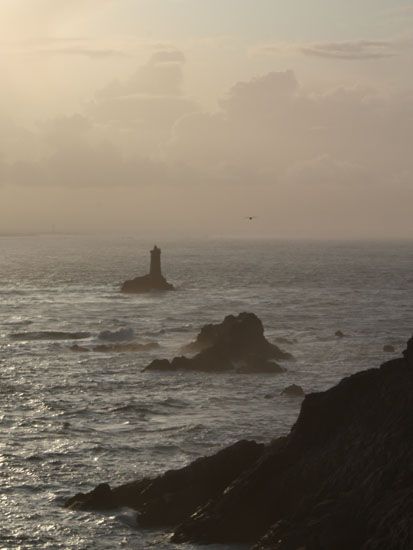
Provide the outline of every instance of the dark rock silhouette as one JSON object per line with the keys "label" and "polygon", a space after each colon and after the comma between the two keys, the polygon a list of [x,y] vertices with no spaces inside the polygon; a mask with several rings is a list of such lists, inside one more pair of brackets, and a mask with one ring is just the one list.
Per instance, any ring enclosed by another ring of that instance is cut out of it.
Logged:
{"label": "dark rock silhouette", "polygon": [[135,334],[132,328],[121,328],[115,331],[107,330],[102,331],[98,334],[99,339],[111,342],[118,342],[132,340],[135,338]]}
{"label": "dark rock silhouette", "polygon": [[126,506],[139,510],[139,524],[147,527],[175,525],[183,521],[199,506],[221,494],[234,480],[257,461],[263,454],[265,446],[251,441],[240,441],[222,450],[212,456],[201,458],[181,469],[169,471],[154,479],[147,478],[111,489],[109,485],[105,483],[100,485],[88,494],[80,493],[71,498],[66,502],[65,506],[73,509],[88,510],[107,510],[117,507]]}
{"label": "dark rock silhouette", "polygon": [[389,352],[393,353],[395,352],[395,348],[394,346],[390,344],[387,344],[383,346],[383,351],[385,352]]}
{"label": "dark rock silhouette", "polygon": [[281,393],[283,395],[291,397],[304,397],[305,393],[301,386],[294,384],[292,384],[284,389]]}
{"label": "dark rock silhouette", "polygon": [[328,391],[310,395],[304,400],[298,420],[288,437],[272,444],[255,466],[235,481],[219,499],[209,503],[176,529],[174,540],[178,542],[194,540],[201,542],[237,542],[256,543],[255,549],[294,550],[301,547],[319,550],[407,550],[412,547],[413,516],[412,512],[413,486],[412,466],[413,456],[413,424],[411,420],[413,401],[413,372],[411,363],[412,341],[403,359],[395,359],[384,364],[378,369],[372,369],[347,378]]}
{"label": "dark rock silhouette", "polygon": [[93,345],[89,347],[85,346],[80,346],[75,344],[70,347],[71,350],[77,352],[116,352],[120,353],[127,352],[133,352],[146,351],[158,348],[159,346],[158,342],[136,343],[131,342],[129,343],[114,343]]}
{"label": "dark rock silhouette", "polygon": [[91,351],[89,350],[91,349],[85,346],[81,346],[77,344],[75,344],[70,347],[70,349],[73,351],[83,353]]}
{"label": "dark rock silhouette", "polygon": [[83,509],[105,509],[116,506],[130,506],[138,511],[138,525],[175,527],[172,542],[221,543],[245,543],[257,550],[411,550],[413,546],[413,425],[411,414],[413,407],[413,337],[401,358],[386,362],[379,368],[367,370],[346,378],[328,391],[307,395],[303,402],[298,420],[287,437],[278,438],[265,447],[249,442],[240,442],[210,457],[198,460],[185,468],[111,489],[104,484],[88,494],[78,494],[67,502],[66,506]]}
{"label": "dark rock silhouette", "polygon": [[18,340],[76,340],[87,339],[92,335],[88,332],[73,332],[51,331],[37,331],[39,332],[14,333],[10,334],[10,338]]}
{"label": "dark rock silhouette", "polygon": [[150,271],[147,275],[134,278],[134,279],[125,281],[122,285],[121,291],[125,293],[138,293],[154,291],[164,291],[175,290],[172,284],[168,283],[162,274],[161,267],[161,249],[155,245],[153,249],[150,253],[151,254]]}
{"label": "dark rock silhouette", "polygon": [[406,350],[403,351],[403,356],[404,358],[407,362],[410,367],[413,367],[413,337],[408,341]]}
{"label": "dark rock silhouette", "polygon": [[255,314],[243,312],[236,317],[232,315],[226,317],[222,323],[205,325],[201,330],[196,340],[184,349],[190,352],[199,352],[194,356],[189,358],[184,356],[176,357],[171,361],[164,359],[154,361],[144,370],[157,370],[166,371],[191,370],[209,372],[219,372],[233,370],[240,372],[256,372],[277,373],[286,370],[273,361],[280,360],[292,359],[291,354],[284,352],[266,340],[262,323]]}
{"label": "dark rock silhouette", "polygon": [[335,332],[335,336],[339,338],[343,338],[345,335],[341,330],[338,330]]}

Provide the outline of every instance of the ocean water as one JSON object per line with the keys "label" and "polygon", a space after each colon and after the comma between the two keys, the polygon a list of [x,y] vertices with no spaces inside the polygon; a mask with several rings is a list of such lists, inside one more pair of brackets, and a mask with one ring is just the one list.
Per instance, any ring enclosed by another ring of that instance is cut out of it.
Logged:
{"label": "ocean water", "polygon": [[[413,242],[320,242],[257,240],[162,241],[164,273],[178,287],[175,293],[122,296],[118,287],[124,279],[147,272],[151,242],[132,237],[36,236],[0,238],[0,481],[0,548],[113,549],[173,548],[167,532],[141,530],[135,524],[135,514],[127,509],[105,514],[72,512],[61,508],[65,499],[79,491],[86,491],[103,481],[117,484],[180,466],[244,437],[265,441],[289,431],[297,416],[301,402],[279,394],[290,383],[300,384],[307,392],[326,389],[348,374],[377,365],[402,351],[412,331]],[[262,319],[268,339],[287,338],[292,344],[278,344],[296,357],[284,374],[272,375],[143,373],[142,369],[155,357],[174,357],[185,343],[192,341],[202,325],[242,311],[253,311]],[[91,346],[109,342],[101,338],[103,330],[113,332],[112,339],[124,338],[133,343],[158,343],[158,349],[129,352],[74,352],[71,345]],[[384,344],[394,344],[396,354],[383,353]],[[75,340],[73,333],[87,332],[83,340]],[[347,335],[340,339],[335,336],[336,329]],[[196,549],[197,545],[184,545],[179,548]],[[60,336],[49,331],[67,333]]]}

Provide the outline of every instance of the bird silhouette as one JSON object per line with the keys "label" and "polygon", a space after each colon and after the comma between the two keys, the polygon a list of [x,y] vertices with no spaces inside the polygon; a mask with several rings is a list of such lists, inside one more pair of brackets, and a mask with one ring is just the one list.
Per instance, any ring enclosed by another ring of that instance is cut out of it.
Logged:
{"label": "bird silhouette", "polygon": [[252,220],[257,218],[257,216],[246,216],[245,219],[248,219],[249,221],[253,221]]}

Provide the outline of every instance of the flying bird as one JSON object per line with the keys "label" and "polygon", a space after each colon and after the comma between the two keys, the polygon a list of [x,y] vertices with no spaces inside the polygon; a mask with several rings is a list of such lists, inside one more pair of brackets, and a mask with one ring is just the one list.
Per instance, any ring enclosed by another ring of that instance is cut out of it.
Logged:
{"label": "flying bird", "polygon": [[249,221],[253,221],[252,220],[257,218],[257,216],[246,216],[245,219],[248,219]]}

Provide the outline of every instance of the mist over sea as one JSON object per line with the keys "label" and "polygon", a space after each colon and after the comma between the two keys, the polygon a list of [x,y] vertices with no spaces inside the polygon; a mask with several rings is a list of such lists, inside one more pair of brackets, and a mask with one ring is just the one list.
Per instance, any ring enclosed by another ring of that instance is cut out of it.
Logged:
{"label": "mist over sea", "polygon": [[[57,236],[0,237],[0,513],[2,518],[0,548],[103,549],[176,548],[168,542],[168,532],[140,531],[134,524],[135,514],[128,509],[102,514],[69,511],[62,508],[63,500],[79,491],[86,491],[105,481],[116,484],[175,468],[245,437],[265,442],[288,431],[297,417],[301,401],[279,395],[288,384],[300,384],[306,392],[324,390],[346,376],[400,354],[412,332],[413,242],[334,242],[220,239],[160,242],[164,274],[178,291],[162,294],[122,295],[119,291],[121,281],[149,271],[149,249],[156,243],[132,237]],[[294,355],[297,361],[285,364],[289,372],[273,375],[170,373],[141,372],[152,359],[177,356],[182,346],[193,340],[203,323],[221,321],[225,315],[251,310],[262,319],[269,341],[285,338],[292,344],[277,344]],[[75,344],[92,347],[110,342],[157,343],[159,348],[132,352],[106,351],[82,353],[70,349]],[[384,344],[393,344],[396,354],[383,353]],[[89,333],[82,339],[74,339],[78,332]],[[346,334],[344,338],[335,337],[337,329]],[[182,545],[182,549],[195,549],[197,545]]]}

